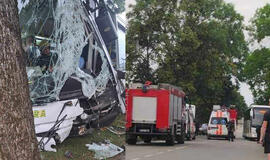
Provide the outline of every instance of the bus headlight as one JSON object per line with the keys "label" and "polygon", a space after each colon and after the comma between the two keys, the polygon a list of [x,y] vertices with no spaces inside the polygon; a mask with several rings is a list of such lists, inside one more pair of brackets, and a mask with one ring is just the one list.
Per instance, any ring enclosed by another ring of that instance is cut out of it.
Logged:
{"label": "bus headlight", "polygon": [[251,136],[253,137],[257,137],[257,135],[256,128],[252,127],[251,128]]}

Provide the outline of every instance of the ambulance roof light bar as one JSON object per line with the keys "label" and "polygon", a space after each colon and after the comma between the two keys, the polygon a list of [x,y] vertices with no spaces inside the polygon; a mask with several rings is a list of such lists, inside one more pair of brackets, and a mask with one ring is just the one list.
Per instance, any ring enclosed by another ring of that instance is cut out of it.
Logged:
{"label": "ambulance roof light bar", "polygon": [[219,105],[213,105],[213,111],[221,110],[221,106]]}

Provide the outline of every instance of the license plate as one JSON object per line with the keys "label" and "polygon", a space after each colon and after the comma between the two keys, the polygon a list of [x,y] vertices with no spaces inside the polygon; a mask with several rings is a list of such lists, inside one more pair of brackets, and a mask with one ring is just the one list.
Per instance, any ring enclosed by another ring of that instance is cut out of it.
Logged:
{"label": "license plate", "polygon": [[150,132],[150,129],[142,129],[138,130],[141,132]]}
{"label": "license plate", "polygon": [[44,110],[34,110],[33,113],[34,118],[39,118],[46,117],[46,111]]}

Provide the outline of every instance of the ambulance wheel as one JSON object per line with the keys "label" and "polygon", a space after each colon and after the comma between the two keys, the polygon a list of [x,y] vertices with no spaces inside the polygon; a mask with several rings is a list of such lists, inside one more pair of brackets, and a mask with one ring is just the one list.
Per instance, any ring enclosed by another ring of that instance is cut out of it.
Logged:
{"label": "ambulance wheel", "polygon": [[126,135],[126,143],[130,145],[132,145],[136,144],[137,140],[137,136],[133,135]]}
{"label": "ambulance wheel", "polygon": [[166,144],[172,146],[174,145],[175,140],[175,136],[173,135],[169,135],[166,140]]}

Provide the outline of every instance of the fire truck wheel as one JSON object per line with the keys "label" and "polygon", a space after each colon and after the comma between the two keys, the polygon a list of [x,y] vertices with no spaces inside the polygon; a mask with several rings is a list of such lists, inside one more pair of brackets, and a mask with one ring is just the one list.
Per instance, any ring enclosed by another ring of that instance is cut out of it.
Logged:
{"label": "fire truck wheel", "polygon": [[169,145],[173,146],[175,141],[175,136],[173,135],[169,135],[166,140],[166,144]]}
{"label": "fire truck wheel", "polygon": [[177,142],[180,144],[184,144],[184,140],[183,136],[178,136],[177,138]]}
{"label": "fire truck wheel", "polygon": [[133,135],[126,135],[126,143],[130,145],[132,145],[136,144],[137,140],[137,136]]}
{"label": "fire truck wheel", "polygon": [[144,143],[151,143],[151,137],[143,139]]}

